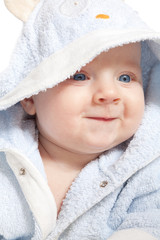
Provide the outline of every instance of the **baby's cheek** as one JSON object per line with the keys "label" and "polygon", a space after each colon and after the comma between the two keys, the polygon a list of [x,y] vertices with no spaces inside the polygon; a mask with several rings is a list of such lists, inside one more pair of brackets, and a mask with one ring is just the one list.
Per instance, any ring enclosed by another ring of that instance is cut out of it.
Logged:
{"label": "baby's cheek", "polygon": [[129,132],[129,136],[130,135],[134,134],[137,130],[142,121],[142,120],[144,113],[144,100],[140,101],[142,102],[138,101],[137,101],[132,104],[128,104],[125,109],[124,114],[124,118],[122,120],[122,129]]}
{"label": "baby's cheek", "polygon": [[144,114],[145,107],[145,103],[143,89],[141,92],[141,96],[140,94],[138,99],[137,97],[137,102],[135,108],[135,113],[140,122],[141,122],[142,119]]}
{"label": "baby's cheek", "polygon": [[143,115],[144,111],[144,105],[145,107],[144,98],[143,88],[141,86],[134,89],[133,94],[130,97],[129,95],[128,102],[126,99],[126,106],[127,104],[126,110],[127,108],[128,115],[130,115],[135,119],[139,119],[139,118],[141,119]]}

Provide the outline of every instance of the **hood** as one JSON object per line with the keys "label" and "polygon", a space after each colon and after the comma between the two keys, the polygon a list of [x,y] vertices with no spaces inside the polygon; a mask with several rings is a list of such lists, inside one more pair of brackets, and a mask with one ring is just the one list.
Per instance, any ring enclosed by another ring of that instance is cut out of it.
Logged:
{"label": "hood", "polygon": [[8,68],[0,74],[0,111],[8,108],[25,98],[33,95],[48,88],[53,87],[72,75],[78,70],[96,57],[100,53],[114,47],[129,43],[140,41],[142,42],[142,61],[144,88],[146,88],[149,77],[149,73],[151,69],[160,58],[160,33],[157,33],[149,28],[130,7],[121,0],[101,0],[97,1],[93,0],[41,0],[34,10],[29,19],[24,25],[22,34],[18,40],[17,45],[13,54]]}

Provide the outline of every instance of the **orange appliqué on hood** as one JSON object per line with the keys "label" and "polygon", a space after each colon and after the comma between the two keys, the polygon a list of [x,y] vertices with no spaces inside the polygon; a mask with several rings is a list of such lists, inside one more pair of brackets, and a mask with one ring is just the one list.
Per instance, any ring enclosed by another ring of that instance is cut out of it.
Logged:
{"label": "orange appliqu\u00e9 on hood", "polygon": [[111,17],[108,15],[103,14],[99,14],[95,17],[98,18],[105,19],[109,19]]}

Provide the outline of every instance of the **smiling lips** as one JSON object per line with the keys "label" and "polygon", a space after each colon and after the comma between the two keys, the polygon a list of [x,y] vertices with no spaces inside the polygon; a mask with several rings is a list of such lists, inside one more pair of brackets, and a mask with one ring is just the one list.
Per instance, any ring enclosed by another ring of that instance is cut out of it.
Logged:
{"label": "smiling lips", "polygon": [[117,118],[112,118],[98,117],[87,117],[88,119],[100,121],[106,121],[107,122],[115,120]]}

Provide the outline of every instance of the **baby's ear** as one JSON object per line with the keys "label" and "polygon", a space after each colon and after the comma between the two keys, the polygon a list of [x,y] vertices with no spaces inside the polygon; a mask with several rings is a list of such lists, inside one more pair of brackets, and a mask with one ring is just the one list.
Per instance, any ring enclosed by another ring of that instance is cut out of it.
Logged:
{"label": "baby's ear", "polygon": [[29,16],[33,10],[40,0],[4,0],[4,2],[7,8],[11,13],[24,22],[26,22]]}
{"label": "baby's ear", "polygon": [[22,106],[26,113],[28,113],[30,115],[35,115],[36,111],[33,99],[31,96],[30,98],[26,98],[20,102]]}

